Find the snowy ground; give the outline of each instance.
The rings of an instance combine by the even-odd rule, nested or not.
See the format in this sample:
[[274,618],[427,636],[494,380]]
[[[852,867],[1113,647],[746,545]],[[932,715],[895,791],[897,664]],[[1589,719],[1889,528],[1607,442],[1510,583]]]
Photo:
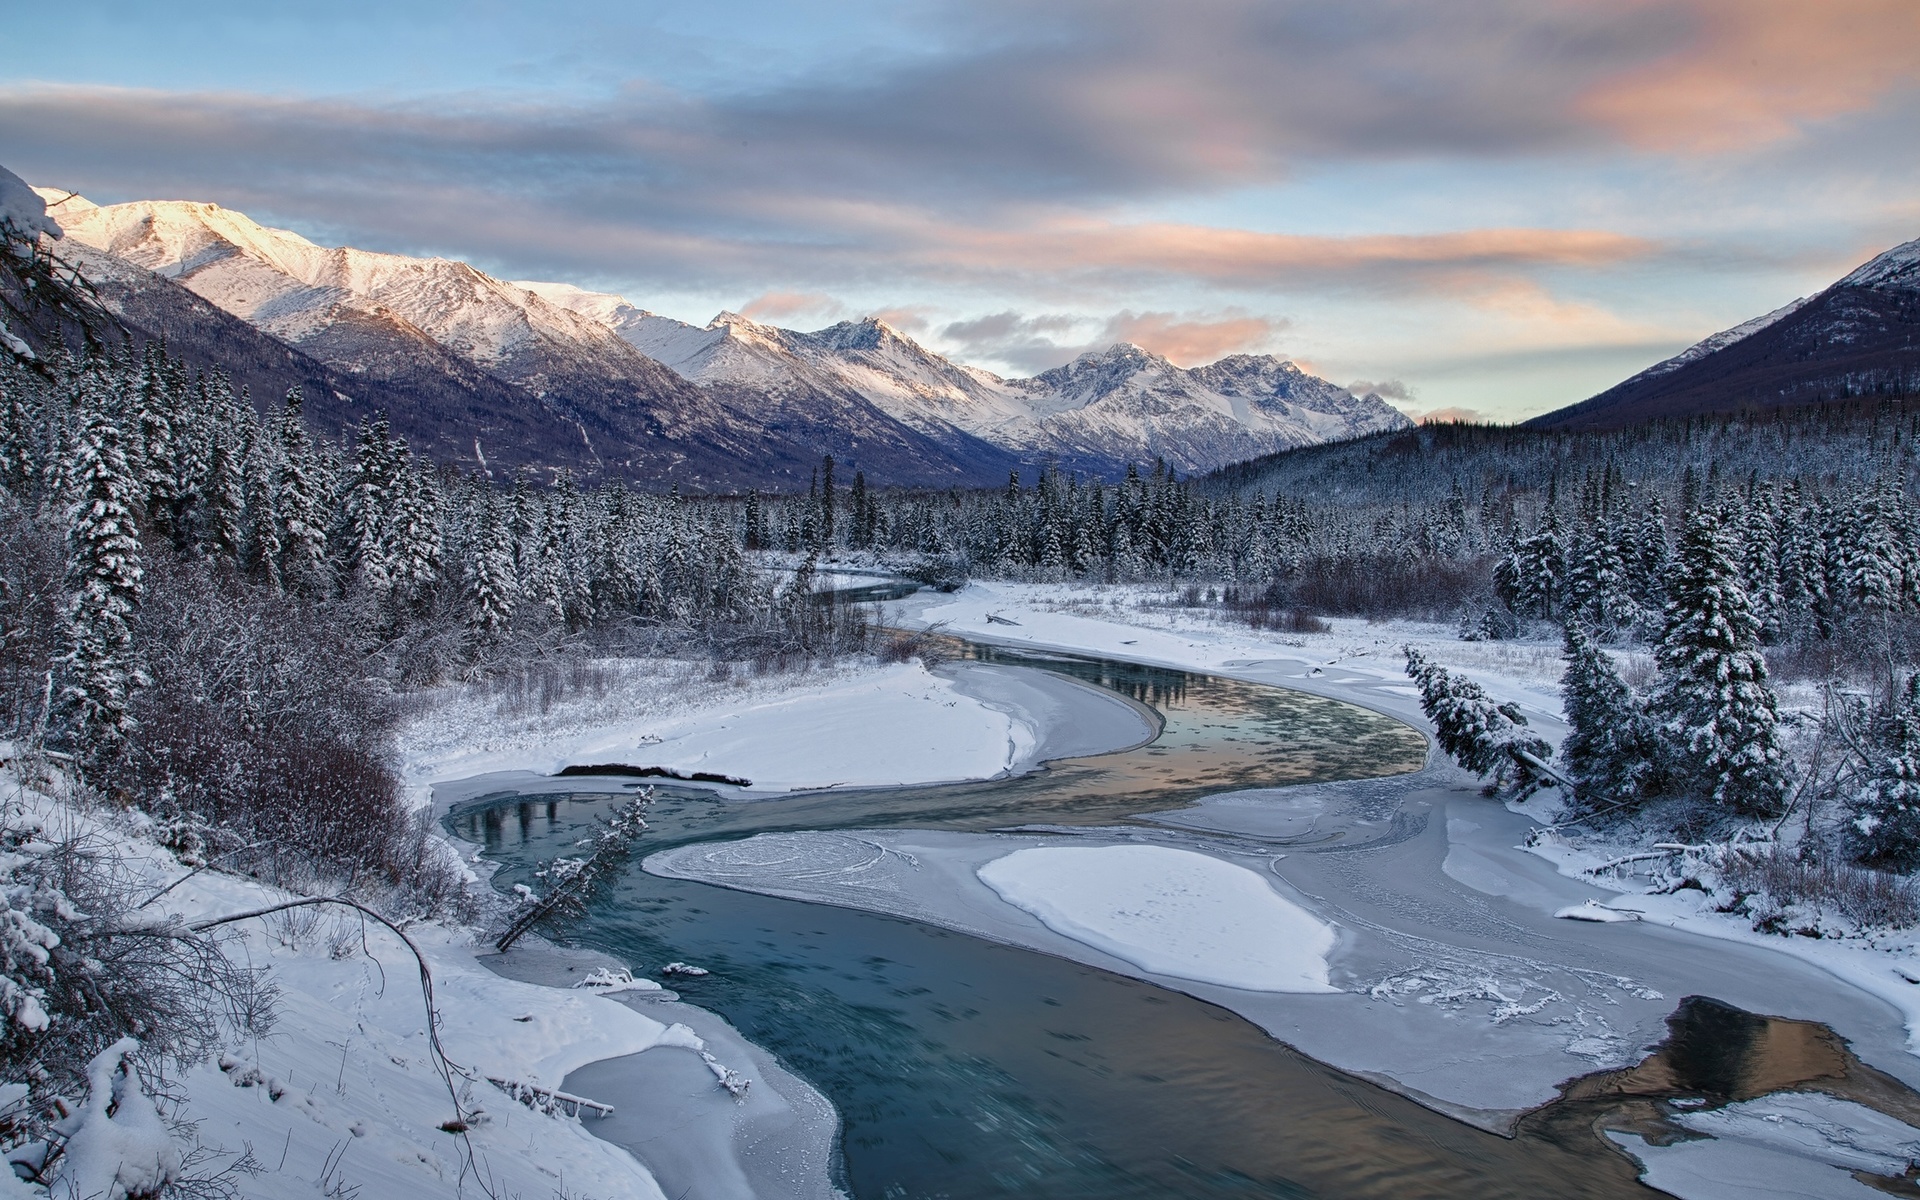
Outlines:
[[[240,1181],[242,1195],[263,1200],[330,1195],[394,1196],[663,1197],[647,1169],[573,1118],[523,1107],[489,1078],[555,1089],[568,1073],[598,1058],[641,1053],[695,1055],[706,1043],[684,1024],[653,1018],[606,995],[508,980],[480,965],[467,932],[422,922],[408,931],[431,965],[441,1020],[440,1033],[465,1108],[486,1114],[463,1138],[439,1128],[455,1116],[454,1101],[430,1054],[423,997],[411,951],[388,930],[340,910],[311,909],[237,924],[226,952],[260,969],[279,994],[277,1022],[265,1037],[233,1042],[218,1060],[189,1068],[175,1082],[180,1101],[168,1116],[195,1125],[197,1140],[212,1153],[200,1171],[213,1174],[249,1150],[261,1173]],[[124,855],[142,883],[159,890],[188,872],[118,816],[99,818],[27,788],[0,770],[0,791],[60,833],[89,833]],[[268,906],[289,896],[250,880],[202,872],[165,893],[164,910],[188,922]]]

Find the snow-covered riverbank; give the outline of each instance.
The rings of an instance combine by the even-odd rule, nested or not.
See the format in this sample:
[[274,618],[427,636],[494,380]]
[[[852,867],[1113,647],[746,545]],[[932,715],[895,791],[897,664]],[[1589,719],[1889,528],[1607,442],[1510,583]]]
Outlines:
[[1026,770],[1045,759],[1114,749],[1144,740],[1155,732],[1150,715],[1108,692],[1034,672],[1013,672],[983,664],[955,663],[930,670],[918,661],[884,666],[854,665],[794,676],[723,678],[688,663],[630,661],[595,664],[594,682],[542,706],[487,688],[446,688],[399,736],[405,781],[422,801],[436,784],[505,772],[556,773],[570,765],[620,764],[662,768],[687,776],[699,772],[749,781],[734,794],[762,795],[837,787],[869,787],[993,778]]
[[[343,908],[308,908],[228,926],[226,955],[253,968],[276,998],[277,1018],[265,1035],[231,1041],[217,1059],[192,1066],[170,1081],[168,1117],[191,1128],[199,1148],[188,1174],[208,1178],[246,1162],[250,1172],[230,1176],[248,1198],[295,1200],[317,1194],[379,1196],[664,1196],[649,1173],[620,1148],[593,1136],[582,1120],[525,1107],[490,1080],[551,1090],[577,1068],[599,1058],[672,1048],[681,1055],[703,1043],[685,1024],[649,1016],[594,992],[516,982],[483,968],[466,930],[418,921],[407,930],[432,972],[442,1042],[469,1126],[462,1134],[441,1128],[456,1118],[455,1100],[429,1046],[428,1015],[412,950],[390,931]],[[140,821],[116,810],[89,810],[64,799],[60,780],[26,787],[11,769],[0,769],[0,796],[55,839],[84,838],[94,853],[111,856],[131,887],[156,893],[155,919],[176,918],[182,924],[259,909],[294,897],[252,880],[213,872],[192,873],[152,841]]]

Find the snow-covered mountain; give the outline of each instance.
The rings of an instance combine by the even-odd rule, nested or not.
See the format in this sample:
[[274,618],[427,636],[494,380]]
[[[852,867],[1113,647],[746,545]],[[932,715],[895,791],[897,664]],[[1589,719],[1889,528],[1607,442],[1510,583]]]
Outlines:
[[1536,418],[1528,424],[1555,427],[1613,427],[1666,416],[1684,416],[1875,395],[1920,393],[1920,238],[1887,250],[1819,293],[1716,334],[1581,403]]
[[877,482],[933,486],[998,482],[1019,461],[988,444],[928,439],[853,396],[769,396],[738,387],[701,387],[664,368],[595,320],[455,261],[328,248],[214,205],[165,201],[96,206],[79,197],[44,189],[71,246],[106,273],[150,272],[151,292],[174,284],[329,368],[341,381],[346,416],[385,407],[413,440],[468,466],[610,471],[698,490],[801,486],[824,452],[864,469]]
[[[393,409],[397,393],[416,393],[428,417],[398,421],[443,450],[479,441],[456,456],[497,466],[562,465],[650,474],[703,488],[791,482],[827,451],[879,482],[926,485],[998,482],[1010,468],[1046,461],[1106,476],[1159,457],[1186,472],[1276,450],[1403,426],[1408,420],[1376,396],[1356,397],[1277,358],[1241,355],[1189,371],[1134,346],[1118,345],[1032,379],[1010,380],[945,359],[876,318],[800,333],[723,312],[703,328],[646,311],[621,297],[557,283],[501,281],[458,261],[326,247],[213,204],[159,200],[100,206],[64,192],[41,189],[68,242],[170,281],[350,380],[368,383],[367,403]],[[510,426],[518,432],[503,446],[497,433]]]
[[1625,382],[1632,383],[1650,380],[1669,374],[1722,349],[1753,335],[1790,315],[1808,302],[1808,298],[1802,297],[1768,313],[1722,331],[1712,334],[1677,354],[1642,371]]
[[799,387],[853,392],[911,428],[936,436],[957,431],[1029,456],[1050,456],[1064,463],[1111,471],[1113,465],[1162,459],[1185,471],[1200,471],[1277,450],[1406,426],[1409,420],[1374,394],[1360,398],[1273,356],[1235,355],[1205,367],[1187,369],[1125,342],[1030,379],[1011,380],[948,360],[874,317],[806,333],[764,325],[736,313],[721,313],[703,328],[641,310],[620,297],[556,284],[521,282],[521,287],[600,322],[643,352],[694,382],[735,384],[774,392]]

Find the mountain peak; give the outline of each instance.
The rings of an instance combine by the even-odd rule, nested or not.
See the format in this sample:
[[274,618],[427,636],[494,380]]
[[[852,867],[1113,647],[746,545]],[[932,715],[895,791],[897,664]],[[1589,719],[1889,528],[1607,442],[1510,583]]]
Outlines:
[[1920,238],[1894,247],[1872,259],[1841,280],[1838,286],[1896,288],[1920,290]]
[[869,316],[856,321],[842,321],[807,336],[818,345],[837,350],[874,350],[891,343],[902,343],[919,350],[918,344],[879,317]]

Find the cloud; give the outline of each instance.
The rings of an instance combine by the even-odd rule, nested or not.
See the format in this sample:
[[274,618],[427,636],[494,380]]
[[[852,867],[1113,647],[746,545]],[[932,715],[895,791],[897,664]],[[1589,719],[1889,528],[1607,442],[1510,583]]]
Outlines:
[[1042,11],[1008,0],[931,6],[921,53],[730,92],[676,93],[642,80],[593,100],[466,94],[401,101],[43,85],[0,87],[0,139],[17,166],[118,196],[200,196],[405,244],[425,240],[470,254],[509,225],[507,255],[566,239],[538,225],[614,231],[636,268],[671,260],[828,261],[849,252],[851,272],[927,246],[957,271],[969,251],[999,252],[999,269],[1056,235],[1065,262],[1234,279],[1490,256],[1589,264],[1621,253],[1601,232],[1502,230],[1398,244],[1118,222],[1076,228],[1068,216],[1282,180],[1309,164],[1390,158],[1497,160],[1645,147],[1687,152],[1791,136],[1813,122],[1868,109],[1915,86],[1920,7],[1909,0],[1466,0],[1444,7],[1417,0],[1362,0],[1334,7],[1311,0],[1065,0]]
[[1127,310],[1102,318],[1068,314],[1024,314],[1006,311],[950,323],[938,329],[938,341],[964,360],[999,365],[1027,375],[1065,364],[1085,352],[1103,350],[1119,342],[1130,342],[1182,366],[1204,365],[1232,353],[1268,351],[1290,322],[1234,311],[1212,314],[1184,314],[1172,312],[1135,312]]
[[1575,109],[1631,143],[1661,150],[1690,152],[1727,150],[1797,136],[1811,123],[1875,107],[1886,95],[1920,86],[1920,6],[1909,0],[1825,0],[1817,5],[1798,0],[1696,0],[1686,6],[1690,28],[1671,50],[1650,63],[1596,83],[1582,97]]
[[1357,396],[1375,394],[1390,401],[1408,402],[1414,399],[1414,391],[1410,386],[1399,380],[1390,379],[1378,381],[1357,380],[1347,385],[1347,390]]
[[1130,342],[1182,366],[1202,365],[1234,353],[1265,351],[1290,322],[1257,316],[1232,314],[1210,319],[1186,317],[1170,312],[1123,312],[1109,319],[1104,336],[1110,340]]
[[774,322],[789,320],[797,316],[818,316],[831,321],[840,317],[847,311],[844,305],[830,296],[817,293],[767,292],[749,301],[740,308],[741,314],[759,321]]
[[926,308],[918,306],[897,306],[874,311],[868,315],[889,325],[895,329],[913,335],[923,334],[932,327]]
[[964,361],[990,364],[1020,375],[1032,375],[1070,361],[1086,348],[1074,335],[1090,323],[1082,317],[1060,314],[1025,315],[1010,310],[946,324],[937,331],[938,342]]
[[[1502,229],[1352,237],[1315,237],[1187,224],[1112,220],[1085,208],[1015,201],[950,214],[885,183],[853,197],[805,165],[742,160],[734,147],[667,125],[688,106],[642,97],[620,112],[518,107],[446,110],[210,94],[187,96],[119,88],[0,88],[0,139],[21,166],[100,197],[212,199],[265,219],[298,213],[304,231],[332,230],[374,248],[490,256],[520,273],[576,262],[601,270],[615,262],[631,274],[727,280],[853,282],[883,272],[973,281],[1045,274],[1176,278],[1259,288],[1350,282],[1371,287],[1456,286],[1473,276],[1544,266],[1600,266],[1646,254],[1648,241],[1602,230]],[[914,175],[910,156],[893,171]]]

